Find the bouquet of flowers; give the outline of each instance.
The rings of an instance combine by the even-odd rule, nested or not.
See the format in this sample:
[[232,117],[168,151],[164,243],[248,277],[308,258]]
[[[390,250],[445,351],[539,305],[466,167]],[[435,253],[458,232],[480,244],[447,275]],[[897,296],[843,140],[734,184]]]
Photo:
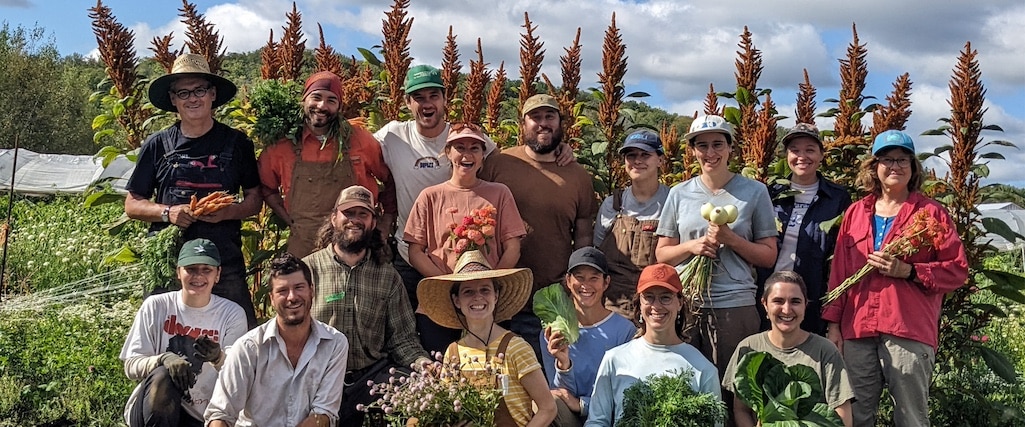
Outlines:
[[[927,247],[937,247],[942,244],[942,240],[948,231],[946,225],[938,221],[924,210],[919,210],[914,215],[911,223],[902,230],[900,234],[883,248],[883,252],[887,253],[895,257],[908,257]],[[829,292],[822,298],[823,306],[832,303],[876,268],[870,264],[866,264],[858,272],[846,279],[837,287]]]
[[[485,253],[489,253],[488,239],[494,239],[496,222],[494,217],[498,210],[493,206],[489,205],[480,209],[473,209],[468,216],[464,216],[461,221],[449,223],[450,235],[449,239],[456,257],[467,251],[480,250]],[[448,213],[453,214],[458,213],[458,208],[448,208]]]
[[454,426],[458,425],[493,426],[495,413],[503,396],[503,390],[500,383],[501,369],[475,358],[464,364],[458,361],[444,362],[441,352],[435,354],[437,361],[407,375],[392,369],[388,383],[372,384],[371,394],[382,396],[369,406],[359,406],[357,410],[366,411],[377,408],[384,412],[384,416],[391,427],[412,426]]

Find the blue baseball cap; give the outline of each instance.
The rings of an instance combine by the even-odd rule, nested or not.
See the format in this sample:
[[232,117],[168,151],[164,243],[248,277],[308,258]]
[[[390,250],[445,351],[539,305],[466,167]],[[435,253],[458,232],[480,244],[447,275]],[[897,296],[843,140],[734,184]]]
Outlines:
[[913,156],[916,152],[912,138],[904,132],[896,130],[888,130],[878,134],[874,140],[872,150],[872,154],[877,155],[883,150],[894,147],[899,147],[909,151]]
[[627,148],[637,148],[647,152],[654,152],[661,156],[664,152],[662,141],[658,134],[648,129],[641,129],[631,132],[626,138],[618,153],[622,154]]

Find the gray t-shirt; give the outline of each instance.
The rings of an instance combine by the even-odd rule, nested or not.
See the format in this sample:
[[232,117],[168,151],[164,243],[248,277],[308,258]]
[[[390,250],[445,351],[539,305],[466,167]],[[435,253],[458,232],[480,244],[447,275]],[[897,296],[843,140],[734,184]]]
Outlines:
[[[623,193],[621,205],[623,214],[641,220],[658,220],[669,193],[669,187],[663,184],[659,184],[657,191],[650,199],[641,204],[633,195],[632,186],[626,187]],[[593,245],[596,247],[600,246],[605,237],[608,230],[614,222],[618,212],[613,209],[614,195],[607,196],[600,206],[596,226],[595,224]]]
[[[700,216],[700,206],[709,202],[716,206],[735,205],[738,209],[738,219],[728,227],[741,237],[751,241],[779,235],[775,226],[775,216],[767,189],[763,184],[737,174],[729,181],[720,192],[714,193],[704,185],[698,176],[671,188],[656,231],[656,235],[679,238],[681,242],[702,237],[708,232],[708,222]],[[755,305],[755,292],[756,288],[753,267],[738,254],[728,247],[721,247],[713,264],[711,284],[708,294],[702,296],[701,308],[735,308]],[[689,259],[675,267],[679,272]]]
[[840,353],[835,345],[824,337],[814,334],[809,334],[809,338],[795,347],[786,349],[778,348],[769,341],[768,332],[763,332],[748,337],[740,342],[725,371],[722,382],[722,387],[730,391],[734,391],[734,379],[740,359],[746,354],[753,351],[767,352],[787,366],[801,364],[811,367],[819,376],[826,403],[832,410],[854,398],[854,393]]

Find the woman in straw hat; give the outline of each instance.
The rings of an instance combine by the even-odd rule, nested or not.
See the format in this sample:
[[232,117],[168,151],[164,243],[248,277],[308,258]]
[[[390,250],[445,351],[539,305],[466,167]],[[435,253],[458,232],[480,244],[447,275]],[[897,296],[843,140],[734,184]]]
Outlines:
[[[467,231],[466,218],[488,217],[485,224],[476,224],[479,229],[465,232],[467,238],[473,234],[487,249],[483,254],[490,265],[500,268],[515,267],[520,257],[520,241],[527,233],[511,192],[504,184],[485,181],[477,177],[488,151],[488,139],[477,125],[469,124],[452,124],[443,152],[452,165],[450,180],[426,188],[417,196],[404,229],[403,238],[409,245],[409,262],[424,278],[452,273],[461,253],[467,250],[471,240],[450,238]],[[460,337],[460,330],[442,327],[432,322],[418,309],[416,315],[417,328],[423,347],[429,352],[442,352],[448,344]]]
[[688,370],[694,372],[690,387],[699,392],[721,397],[717,368],[694,347],[684,342],[684,311],[685,307],[681,281],[674,268],[666,264],[658,263],[644,268],[641,272],[633,304],[635,316],[634,320],[641,325],[640,337],[606,352],[599,366],[591,398],[589,411],[585,427],[611,427],[623,416],[623,399],[624,391],[638,381],[652,375],[669,374],[673,371]]
[[[446,361],[454,361],[467,366],[475,359],[482,360],[500,368],[503,374],[508,380],[508,388],[496,414],[496,426],[549,426],[556,414],[556,407],[540,365],[530,345],[522,338],[499,326],[496,322],[508,320],[524,306],[530,295],[533,278],[530,270],[522,268],[493,270],[481,251],[467,251],[460,257],[455,269],[456,273],[422,279],[417,290],[420,307],[433,321],[445,327],[463,329],[463,337],[449,346],[444,355]],[[537,412],[532,414],[531,400],[536,404]]]

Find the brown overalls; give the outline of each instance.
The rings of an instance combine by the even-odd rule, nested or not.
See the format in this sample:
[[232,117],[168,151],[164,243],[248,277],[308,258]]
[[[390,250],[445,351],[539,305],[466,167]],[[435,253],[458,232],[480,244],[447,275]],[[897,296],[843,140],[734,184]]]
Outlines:
[[623,189],[616,189],[613,194],[613,208],[617,213],[613,222],[599,248],[605,254],[612,282],[606,293],[606,307],[621,314],[629,319],[634,320],[634,310],[631,303],[636,290],[641,270],[645,267],[655,263],[655,251],[657,240],[655,233],[659,220],[640,220],[622,213],[622,203]]
[[357,184],[351,160],[347,157],[330,162],[308,162],[302,160],[301,144],[297,144],[295,148],[296,162],[293,169],[290,191],[285,200],[286,208],[293,222],[290,226],[291,231],[287,244],[287,251],[301,258],[313,252],[318,231],[333,210],[336,199],[342,190]]

